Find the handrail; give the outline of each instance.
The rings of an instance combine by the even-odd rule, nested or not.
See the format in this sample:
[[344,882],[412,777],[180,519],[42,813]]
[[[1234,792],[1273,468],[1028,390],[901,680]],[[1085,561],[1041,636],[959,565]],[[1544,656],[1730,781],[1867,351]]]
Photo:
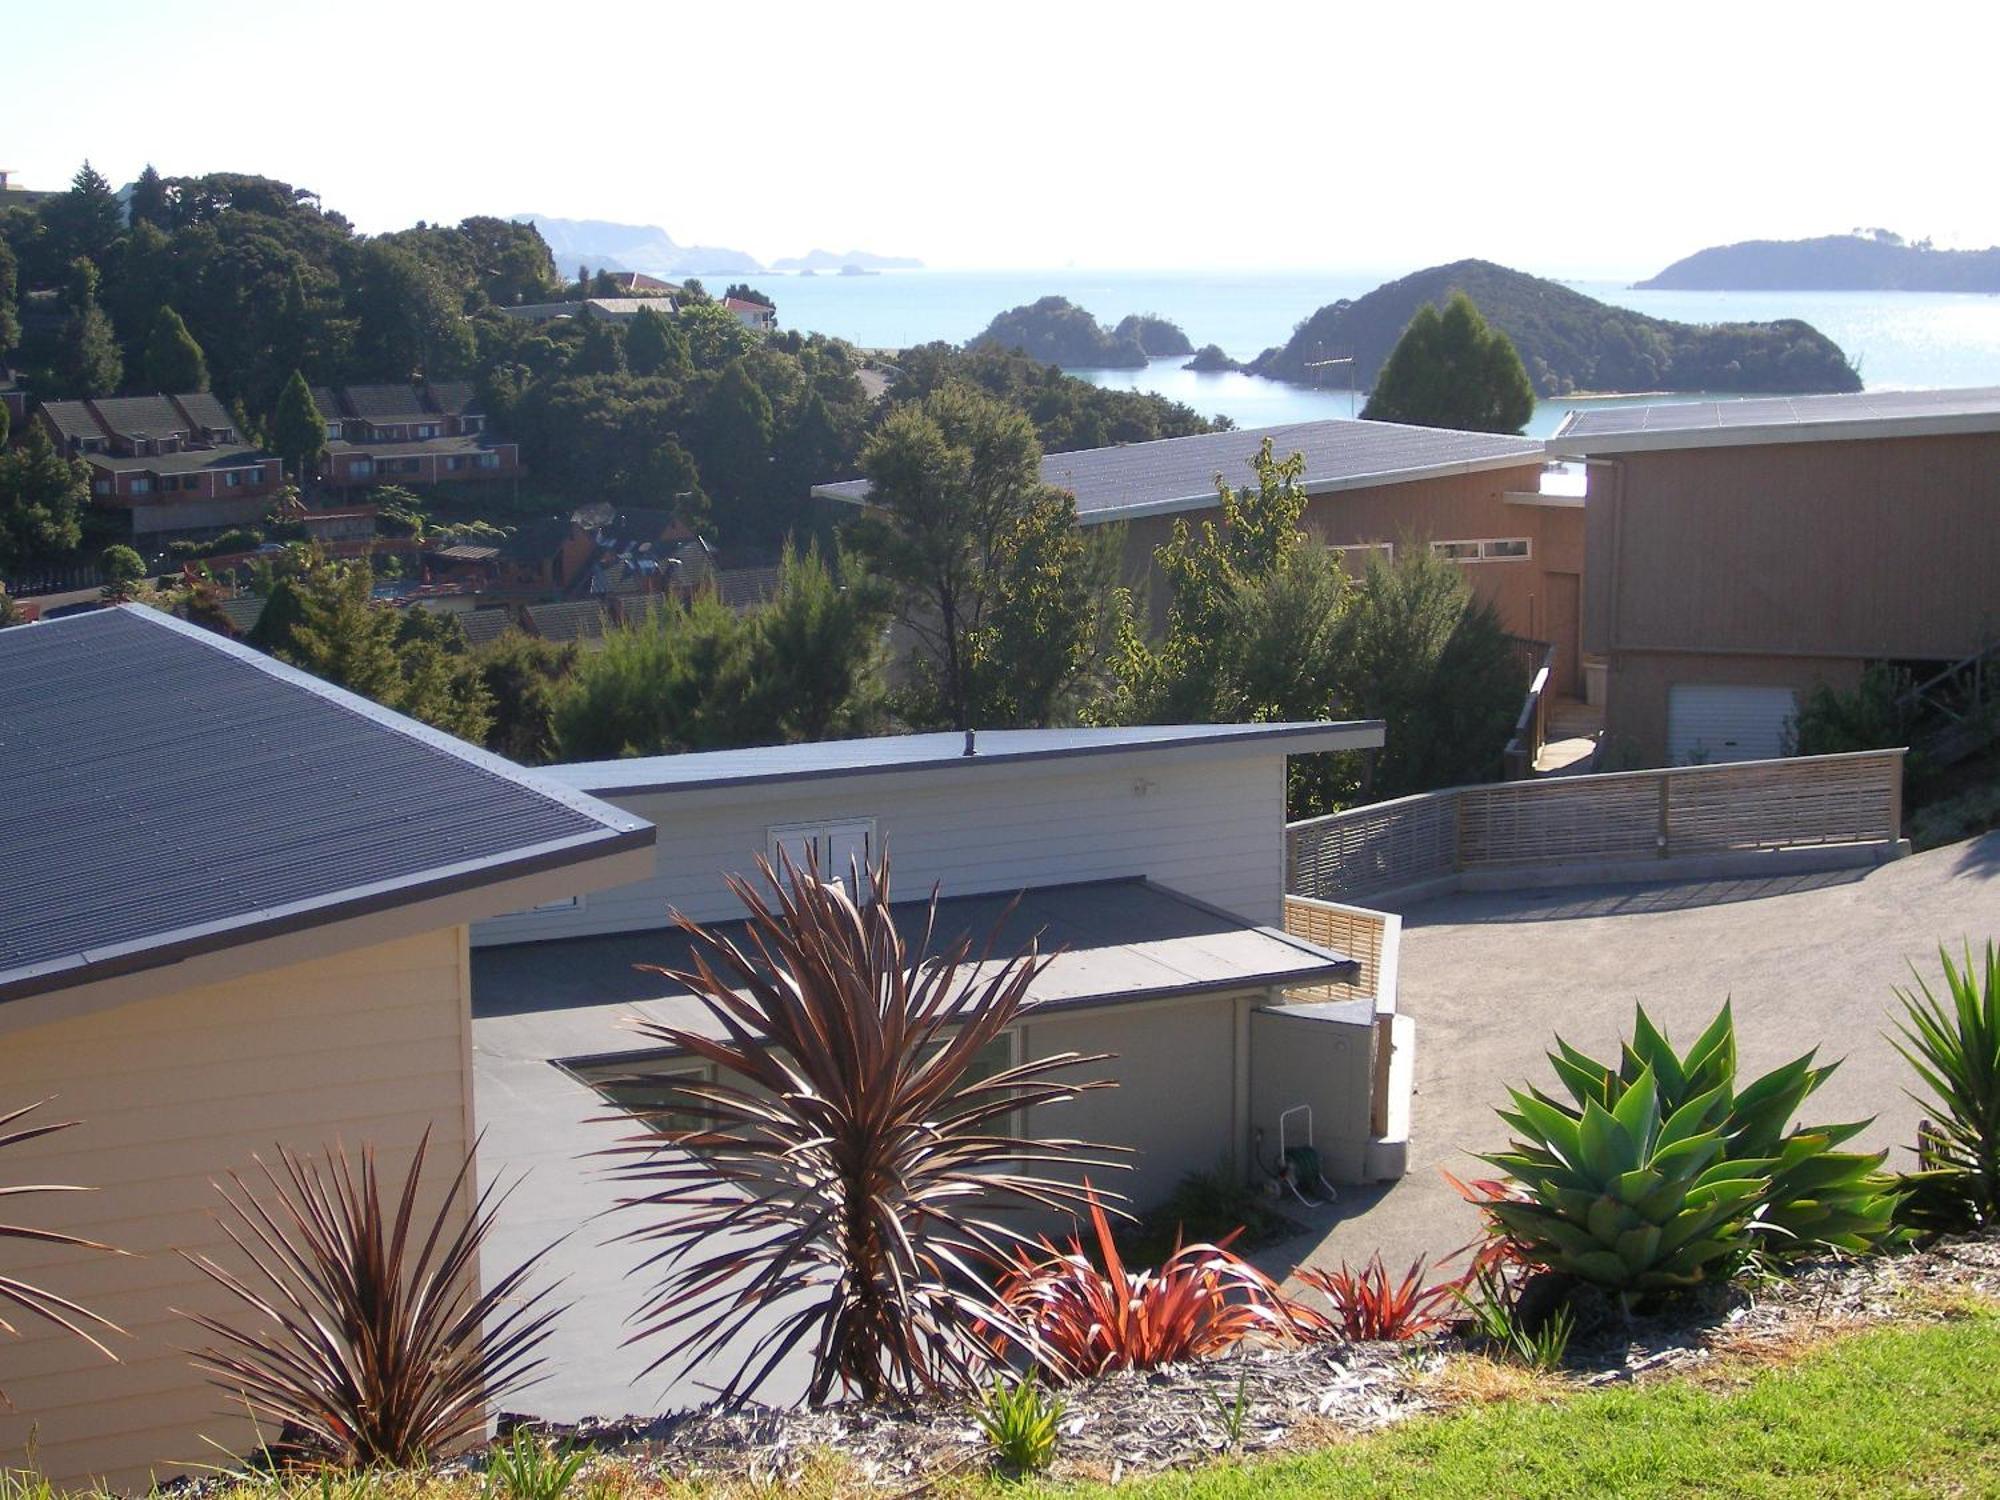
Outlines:
[[1543,649],[1539,665],[1533,669],[1529,686],[1511,737],[1503,753],[1503,780],[1514,781],[1528,779],[1546,742],[1548,684],[1552,678],[1556,652],[1555,645],[1544,643],[1524,643],[1517,640],[1516,644],[1542,645]]

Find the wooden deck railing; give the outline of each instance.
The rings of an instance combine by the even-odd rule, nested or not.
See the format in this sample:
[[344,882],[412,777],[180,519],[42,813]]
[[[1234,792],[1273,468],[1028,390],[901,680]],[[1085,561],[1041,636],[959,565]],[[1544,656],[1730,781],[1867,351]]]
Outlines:
[[1900,835],[1904,750],[1892,750],[1498,783],[1423,794],[1290,824],[1286,832],[1286,889],[1292,895],[1351,902],[1468,871],[1631,860],[1837,844],[1893,843]]
[[1401,916],[1316,898],[1288,895],[1284,901],[1285,931],[1353,958],[1361,965],[1353,982],[1299,987],[1291,993],[1315,1000],[1373,999],[1390,1002],[1393,1009]]
[[1511,738],[1503,753],[1503,779],[1511,782],[1530,778],[1547,739],[1550,688],[1555,662],[1555,646],[1516,638],[1513,642],[1519,655],[1521,648],[1530,648],[1529,686]]

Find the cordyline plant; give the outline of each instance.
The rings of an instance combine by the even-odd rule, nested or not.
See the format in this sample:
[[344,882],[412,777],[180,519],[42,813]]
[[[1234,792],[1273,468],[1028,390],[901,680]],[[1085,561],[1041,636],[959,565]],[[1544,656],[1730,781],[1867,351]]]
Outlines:
[[[122,1335],[125,1331],[101,1316],[68,1299],[16,1277],[0,1274],[0,1303],[55,1325],[116,1360],[117,1356],[96,1337],[86,1325]],[[73,1120],[16,1126],[45,1100],[0,1115],[0,1151],[74,1127],[78,1122]],[[11,1223],[0,1223],[0,1239],[16,1239],[119,1253],[106,1246],[68,1233]],[[0,1198],[14,1198],[37,1194],[84,1192],[86,1188],[56,1184],[11,1184],[0,1187]],[[0,1313],[0,1332],[17,1337],[18,1329]]]
[[1410,1339],[1444,1325],[1466,1281],[1464,1277],[1426,1285],[1427,1258],[1419,1256],[1399,1280],[1392,1280],[1378,1251],[1358,1271],[1344,1263],[1337,1269],[1305,1266],[1296,1273],[1300,1282],[1325,1296],[1333,1311],[1324,1331],[1352,1341],[1389,1341]]
[[1109,1084],[1056,1082],[1053,1076],[1105,1056],[1059,1053],[968,1081],[973,1061],[1017,1019],[1031,984],[1049,962],[1033,945],[1000,961],[994,955],[998,926],[975,963],[968,935],[931,954],[938,909],[935,890],[914,945],[896,927],[887,852],[872,866],[849,869],[860,902],[816,866],[758,861],[765,892],[738,876],[728,882],[750,916],[742,943],[675,914],[692,941],[692,969],[654,969],[693,992],[713,1025],[699,1030],[644,1021],[638,1029],[655,1043],[714,1065],[715,1082],[645,1079],[701,1123],[692,1129],[636,1136],[609,1150],[617,1174],[637,1191],[618,1206],[650,1220],[621,1238],[660,1247],[643,1263],[659,1275],[631,1338],[669,1341],[648,1369],[723,1355],[735,1367],[720,1389],[725,1400],[747,1398],[802,1346],[812,1359],[806,1399],[818,1406],[839,1390],[865,1400],[971,1390],[990,1361],[981,1334],[995,1319],[991,1273],[1025,1237],[994,1214],[1012,1207],[1071,1212],[1085,1201],[1083,1189],[1037,1169],[1044,1164],[1118,1165],[1082,1141],[1008,1133],[1006,1117]]
[[1117,1251],[1106,1214],[1093,1197],[1088,1208],[1097,1245],[1094,1258],[1075,1237],[1065,1251],[1044,1240],[1039,1256],[1017,1248],[1015,1269],[1002,1286],[1001,1310],[1029,1335],[1029,1353],[1056,1381],[1073,1381],[1115,1370],[1145,1369],[1218,1355],[1252,1334],[1287,1341],[1315,1324],[1316,1316],[1289,1302],[1274,1281],[1227,1249],[1233,1234],[1219,1244],[1179,1245],[1157,1269],[1128,1269]]
[[468,1153],[432,1216],[420,1215],[417,1201],[430,1139],[426,1130],[397,1197],[386,1200],[372,1147],[364,1147],[358,1169],[341,1146],[330,1149],[326,1166],[281,1148],[277,1170],[257,1159],[269,1195],[263,1199],[232,1172],[234,1192],[217,1185],[231,1212],[221,1226],[252,1269],[247,1280],[204,1256],[185,1257],[257,1316],[259,1326],[245,1327],[198,1313],[182,1313],[222,1343],[193,1355],[196,1366],[217,1385],[284,1429],[281,1456],[350,1467],[421,1465],[483,1436],[489,1403],[538,1379],[539,1349],[560,1309],[544,1306],[549,1287],[523,1296],[523,1284],[544,1250],[480,1289],[479,1256],[506,1195],[490,1184],[468,1205],[473,1154]]
[[1904,1179],[1911,1192],[1906,1217],[1927,1231],[1987,1228],[2000,1223],[2000,948],[1988,941],[1981,966],[1967,942],[1961,966],[1941,947],[1945,994],[1941,998],[1913,968],[1917,988],[1895,991],[1904,1009],[1892,1041],[1928,1090],[1929,1098],[1911,1091],[1911,1097],[1939,1115],[1922,1128],[1917,1148],[1921,1172]]

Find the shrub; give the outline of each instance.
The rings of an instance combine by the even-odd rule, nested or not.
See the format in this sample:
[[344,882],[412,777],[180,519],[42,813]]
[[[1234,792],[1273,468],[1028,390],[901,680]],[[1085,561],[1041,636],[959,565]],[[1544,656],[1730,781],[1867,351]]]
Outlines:
[[1609,1109],[1592,1097],[1577,1118],[1534,1094],[1511,1090],[1514,1108],[1499,1113],[1518,1132],[1510,1150],[1483,1158],[1516,1178],[1527,1194],[1527,1201],[1494,1203],[1486,1210],[1540,1264],[1623,1295],[1695,1285],[1751,1249],[1750,1215],[1768,1183],[1769,1163],[1725,1159],[1721,1124],[1728,1107],[1724,1090],[1710,1090],[1663,1118],[1652,1069],[1644,1068]]
[[1220,1354],[1254,1333],[1289,1339],[1298,1329],[1301,1314],[1268,1277],[1229,1251],[1228,1243],[1179,1245],[1157,1270],[1128,1271],[1115,1245],[1106,1215],[1093,1196],[1088,1207],[1095,1235],[1094,1256],[1074,1237],[1067,1252],[1044,1240],[1040,1256],[1017,1250],[1017,1265],[1001,1289],[1001,1309],[1025,1331],[1033,1354],[1054,1380],[1070,1381],[1122,1369],[1145,1369]]
[[[125,1330],[77,1303],[16,1276],[0,1273],[0,1308],[10,1307],[63,1329],[115,1361],[117,1357],[85,1325],[120,1334]],[[38,1101],[0,1116],[0,1151],[74,1127],[78,1121],[59,1121],[16,1126],[46,1101]],[[15,1240],[79,1247],[115,1253],[110,1247],[63,1232],[0,1221],[0,1240]],[[14,1199],[40,1193],[68,1193],[80,1190],[66,1185],[34,1183],[0,1187],[0,1198]],[[0,1331],[13,1336],[18,1330],[0,1314]]]
[[1136,1224],[1116,1226],[1114,1232],[1121,1255],[1128,1264],[1153,1264],[1167,1257],[1179,1244],[1191,1241],[1216,1242],[1235,1234],[1246,1249],[1270,1242],[1297,1227],[1271,1207],[1264,1196],[1225,1165],[1212,1170],[1186,1173],[1166,1200],[1139,1216]]
[[358,1173],[343,1148],[335,1148],[326,1167],[281,1149],[279,1171],[259,1162],[270,1196],[263,1201],[232,1173],[224,1230],[252,1269],[249,1281],[204,1256],[185,1257],[256,1315],[247,1328],[199,1314],[185,1314],[223,1344],[196,1354],[195,1365],[259,1417],[274,1419],[287,1430],[286,1456],[352,1466],[419,1466],[481,1435],[488,1402],[531,1383],[541,1362],[536,1353],[559,1309],[543,1307],[548,1289],[524,1296],[524,1284],[542,1252],[480,1288],[479,1258],[504,1196],[488,1185],[455,1229],[451,1217],[469,1190],[469,1153],[429,1223],[418,1220],[417,1199],[429,1143],[426,1131],[395,1203],[386,1204],[372,1148],[364,1148]]
[[1053,1459],[1064,1408],[1062,1401],[1044,1389],[1032,1371],[1016,1381],[998,1374],[984,1391],[975,1417],[1000,1466],[1018,1475],[1045,1469]]
[[1573,1107],[1534,1090],[1534,1097],[1576,1119],[1591,1101],[1611,1111],[1643,1071],[1650,1071],[1658,1091],[1659,1113],[1668,1118],[1695,1099],[1713,1096],[1720,1107],[1715,1123],[1723,1144],[1720,1161],[1761,1164],[1766,1181],[1750,1211],[1766,1254],[1781,1258],[1832,1249],[1863,1253],[1893,1237],[1894,1183],[1880,1170],[1887,1153],[1845,1153],[1834,1148],[1866,1128],[1870,1121],[1794,1127],[1796,1111],[1839,1066],[1815,1066],[1815,1054],[1809,1052],[1737,1089],[1737,1047],[1732,1008],[1727,1002],[1685,1054],[1680,1056],[1639,1006],[1632,1037],[1616,1067],[1595,1060],[1559,1039],[1548,1059],[1573,1099]]
[[1910,1095],[1941,1117],[1927,1123],[1918,1147],[1921,1174],[1905,1183],[1913,1190],[1909,1218],[1925,1229],[1985,1228],[2000,1223],[2000,948],[1987,942],[1982,972],[1967,943],[1962,968],[1940,947],[1947,1000],[1936,995],[1918,974],[1915,991],[1897,989],[1904,1013],[1892,1042],[1920,1077],[1930,1096]]
[[1499,1356],[1545,1373],[1561,1366],[1575,1327],[1573,1312],[1567,1306],[1557,1308],[1536,1325],[1523,1315],[1518,1292],[1497,1269],[1477,1268],[1467,1283],[1454,1283],[1450,1291],[1469,1316],[1475,1336]]
[[752,1393],[794,1347],[810,1352],[809,1402],[823,1404],[838,1386],[865,1400],[971,1388],[990,1359],[985,1337],[1005,1322],[986,1276],[1026,1240],[991,1213],[1014,1205],[1068,1212],[1086,1193],[1033,1167],[1095,1148],[1041,1133],[1031,1140],[1008,1132],[1007,1116],[1059,1102],[1100,1084],[1059,1083],[1053,1076],[1098,1059],[1065,1052],[974,1078],[973,1065],[1018,1017],[1029,987],[1048,962],[1032,945],[1000,962],[993,934],[974,969],[969,934],[926,953],[936,921],[935,891],[914,952],[906,943],[890,901],[890,862],[885,851],[873,867],[850,872],[868,891],[859,902],[816,866],[758,864],[770,897],[734,875],[728,884],[751,915],[743,945],[680,917],[694,947],[691,970],[658,970],[692,992],[709,1014],[709,1030],[641,1023],[646,1038],[714,1066],[716,1083],[688,1084],[669,1073],[635,1080],[698,1119],[697,1129],[643,1133],[612,1149],[618,1173],[637,1191],[620,1207],[656,1217],[625,1237],[657,1246],[661,1277],[641,1315],[640,1336],[670,1340],[653,1366],[728,1352],[736,1366],[721,1388],[726,1399]]
[[573,1486],[588,1456],[583,1450],[570,1444],[553,1444],[527,1428],[517,1428],[489,1450],[481,1500],[562,1500]]
[[1332,1325],[1345,1338],[1358,1341],[1407,1340],[1444,1324],[1444,1311],[1455,1303],[1459,1280],[1424,1286],[1425,1258],[1420,1255],[1399,1281],[1392,1282],[1378,1251],[1358,1272],[1344,1263],[1336,1270],[1308,1266],[1297,1273],[1299,1281],[1324,1295],[1332,1307]]

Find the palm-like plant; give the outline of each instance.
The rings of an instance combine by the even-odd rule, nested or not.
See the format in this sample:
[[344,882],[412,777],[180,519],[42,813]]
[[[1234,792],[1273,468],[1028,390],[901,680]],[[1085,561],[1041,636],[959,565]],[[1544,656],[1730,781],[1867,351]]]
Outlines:
[[1962,968],[1940,947],[1948,1004],[1917,974],[1915,991],[1896,990],[1905,1012],[1898,1024],[1901,1040],[1891,1039],[1927,1087],[1931,1097],[1911,1096],[1940,1114],[1923,1133],[1918,1150],[1923,1172],[1912,1186],[1927,1228],[1976,1228],[2000,1224],[2000,949],[1988,941],[1982,972],[1967,943]]
[[[122,1335],[124,1329],[73,1301],[14,1276],[0,1274],[0,1304],[56,1325],[114,1360],[118,1357],[91,1332],[91,1327]],[[73,1120],[17,1125],[46,1101],[38,1101],[0,1116],[0,1151],[74,1127],[78,1122]],[[120,1253],[102,1244],[63,1232],[11,1223],[0,1223],[0,1239],[16,1239]],[[17,1198],[36,1194],[82,1192],[88,1189],[69,1185],[29,1183],[0,1186],[0,1198]],[[19,1330],[0,1314],[0,1331],[15,1337]]]
[[[816,867],[758,865],[769,894],[733,875],[729,885],[750,915],[743,945],[677,915],[692,941],[691,970],[657,969],[700,999],[713,1028],[640,1024],[651,1041],[714,1065],[715,1082],[641,1078],[699,1121],[697,1128],[636,1136],[611,1149],[615,1171],[637,1191],[618,1205],[649,1220],[623,1237],[659,1247],[644,1263],[659,1274],[632,1338],[669,1341],[650,1367],[728,1354],[724,1398],[749,1396],[802,1346],[813,1361],[807,1399],[820,1405],[838,1388],[864,1399],[971,1389],[989,1361],[980,1333],[997,1317],[988,1272],[1026,1239],[992,1212],[1010,1205],[1069,1213],[1086,1201],[1083,1189],[1037,1169],[1105,1149],[1038,1133],[1032,1140],[1009,1132],[1006,1118],[1108,1084],[1059,1082],[1052,1076],[1103,1057],[1061,1053],[971,1079],[973,1062],[1019,1015],[1029,987],[1048,962],[1033,946],[999,961],[991,937],[975,965],[970,937],[956,937],[935,954],[936,892],[914,947],[899,932],[891,903],[887,852],[870,868],[849,871],[861,902]],[[1093,1153],[1083,1165],[1116,1165]]]
[[260,1160],[268,1202],[232,1173],[233,1192],[219,1187],[230,1213],[221,1226],[252,1269],[248,1280],[202,1256],[185,1257],[256,1315],[260,1326],[244,1327],[198,1313],[183,1313],[222,1343],[193,1356],[212,1382],[285,1429],[287,1455],[345,1466],[414,1466],[465,1445],[484,1432],[488,1403],[537,1379],[539,1348],[560,1308],[544,1306],[549,1287],[524,1296],[523,1285],[542,1251],[480,1290],[479,1255],[506,1195],[490,1184],[467,1206],[473,1157],[469,1152],[432,1217],[420,1218],[417,1201],[430,1139],[426,1130],[396,1199],[386,1199],[372,1148],[364,1148],[358,1171],[343,1147],[332,1148],[326,1167],[281,1148],[277,1170]]
[[1326,1331],[1356,1341],[1408,1340],[1442,1325],[1465,1283],[1465,1277],[1425,1284],[1426,1258],[1420,1255],[1399,1280],[1392,1280],[1379,1251],[1357,1271],[1345,1263],[1336,1269],[1305,1267],[1296,1272],[1300,1282],[1325,1296],[1333,1312]]

